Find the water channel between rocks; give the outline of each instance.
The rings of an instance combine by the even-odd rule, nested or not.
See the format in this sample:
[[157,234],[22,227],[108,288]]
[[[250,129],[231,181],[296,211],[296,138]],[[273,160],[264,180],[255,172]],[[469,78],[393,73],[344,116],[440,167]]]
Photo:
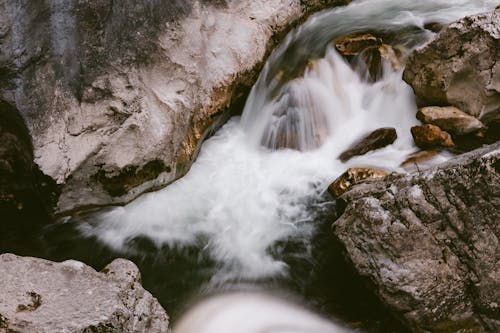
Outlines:
[[[382,330],[384,325],[394,325],[369,291],[360,287],[361,283],[343,261],[339,249],[330,237],[330,226],[335,218],[334,202],[324,191],[332,181],[351,166],[374,167],[404,173],[400,166],[407,156],[416,150],[409,129],[417,123],[415,102],[411,88],[402,81],[402,68],[383,60],[381,64],[381,79],[371,83],[337,53],[332,43],[336,38],[354,33],[371,32],[388,40],[403,60],[406,54],[432,37],[434,33],[423,28],[426,23],[447,23],[464,16],[494,8],[496,1],[463,0],[368,0],[353,2],[349,6],[325,11],[314,16],[290,34],[271,55],[249,96],[242,116],[233,118],[203,145],[199,156],[186,176],[162,190],[144,195],[126,206],[105,209],[86,216],[79,216],[47,226],[18,230],[16,235],[6,242],[14,253],[46,257],[53,260],[78,259],[100,269],[115,257],[125,257],[134,261],[141,270],[145,287],[159,299],[174,320],[190,302],[200,296],[227,290],[263,290],[290,294],[316,311],[349,322],[370,322],[365,327],[370,331]],[[398,138],[393,144],[343,163],[337,157],[361,136],[381,127],[396,127]],[[433,162],[443,161],[450,156],[440,155]],[[283,149],[292,146],[301,149]]]

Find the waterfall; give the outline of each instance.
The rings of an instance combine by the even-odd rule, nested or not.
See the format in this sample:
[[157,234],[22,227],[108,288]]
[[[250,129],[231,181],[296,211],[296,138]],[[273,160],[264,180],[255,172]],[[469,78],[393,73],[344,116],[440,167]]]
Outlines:
[[[433,33],[422,28],[424,24],[430,22],[446,23],[464,16],[494,8],[498,1],[476,0],[355,0],[348,6],[319,13],[289,35],[269,58],[248,99],[242,116],[233,118],[217,133],[203,144],[200,154],[187,175],[162,190],[144,195],[127,205],[100,212],[79,223],[83,234],[95,237],[116,251],[130,251],[130,241],[138,237],[146,237],[159,246],[178,248],[199,245],[217,264],[217,271],[213,274],[212,283],[218,285],[229,282],[287,275],[288,268],[277,251],[270,251],[278,242],[291,240],[301,243],[307,249],[315,229],[314,214],[309,208],[310,202],[319,201],[328,185],[349,167],[355,166],[384,168],[389,171],[405,172],[400,166],[408,154],[416,150],[409,129],[417,124],[415,103],[412,89],[401,80],[402,70],[383,59],[379,80],[369,80],[359,73],[364,69],[354,67],[338,54],[331,42],[338,37],[355,32],[376,31],[392,36],[393,44],[400,48],[402,55],[427,41]],[[371,131],[383,127],[395,127],[399,137],[393,144],[342,163],[337,157],[354,142]],[[436,157],[436,162],[445,160],[448,156],[443,154]]]

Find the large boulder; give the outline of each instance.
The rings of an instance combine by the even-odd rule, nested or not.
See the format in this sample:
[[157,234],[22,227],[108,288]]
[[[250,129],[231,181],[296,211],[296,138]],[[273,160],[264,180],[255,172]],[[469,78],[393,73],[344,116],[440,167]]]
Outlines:
[[437,167],[409,174],[390,175],[384,180],[357,185],[340,197],[344,203],[345,211],[333,225],[334,234],[344,246],[346,255],[360,275],[366,278],[381,299],[413,332],[497,332],[500,328],[500,174],[500,142],[460,156]]
[[164,186],[186,173],[203,138],[215,127],[220,125],[228,115],[230,106],[240,103],[258,75],[266,56],[287,30],[315,10],[348,2],[344,0],[248,0],[114,1],[108,0],[28,1],[2,0],[0,6],[0,97],[17,107],[26,121],[33,140],[35,161],[45,173],[62,185],[62,192],[57,205],[57,213],[63,213],[94,206],[126,203],[147,190]]
[[138,268],[130,261],[123,259],[116,259],[99,273],[90,267],[80,262],[71,260],[60,263],[29,257],[21,257],[11,254],[1,254],[0,259],[0,327],[0,332],[24,332],[28,333],[51,332],[167,332],[169,323],[167,314],[155,298],[140,285],[140,274]]
[[500,58],[500,6],[492,12],[467,17],[449,25],[439,33],[435,39],[424,47],[414,52],[408,60],[403,77],[413,88],[419,104],[423,106],[444,105],[452,105],[473,116],[478,118],[487,125],[500,122],[500,62],[496,61]]

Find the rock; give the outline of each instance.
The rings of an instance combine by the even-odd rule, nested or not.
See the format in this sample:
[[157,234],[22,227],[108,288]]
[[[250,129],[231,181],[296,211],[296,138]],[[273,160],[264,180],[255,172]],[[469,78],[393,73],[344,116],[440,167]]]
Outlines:
[[438,155],[441,152],[438,150],[425,150],[423,151],[418,151],[409,155],[408,156],[404,162],[402,162],[401,166],[406,168],[423,163],[430,160]]
[[403,57],[404,51],[403,53],[402,47],[396,49],[390,45],[386,44],[382,44],[378,49],[380,53],[381,57],[391,64],[393,70],[398,71],[402,69],[403,69],[404,65]]
[[381,128],[374,131],[360,140],[354,144],[347,150],[342,153],[338,158],[343,162],[345,162],[352,158],[352,157],[365,154],[370,151],[382,148],[388,145],[393,143],[397,138],[397,134],[395,128]]
[[454,147],[454,143],[451,136],[448,132],[442,130],[437,126],[429,124],[426,124],[422,126],[415,126],[411,128],[411,132],[415,142],[418,147],[425,149],[425,148],[440,147]]
[[430,30],[431,31],[435,33],[437,33],[441,31],[444,27],[445,26],[441,23],[437,22],[429,22],[424,24],[424,29]]
[[454,135],[463,135],[472,133],[478,131],[484,127],[481,121],[463,112],[459,109],[455,107],[440,107],[435,106],[431,107],[425,107],[418,110],[417,118],[424,123],[435,125],[448,132]]
[[390,176],[383,180],[357,185],[341,197],[345,205],[344,213],[333,225],[333,232],[345,248],[345,253],[359,274],[364,277],[385,304],[414,332],[497,332],[500,327],[500,255],[499,248],[500,232],[499,228],[500,214],[500,142],[490,146],[462,155],[438,167],[413,173]]
[[[32,220],[39,224],[49,220],[50,207],[54,204],[52,191],[56,192],[55,184],[39,171],[38,167],[33,161],[33,149],[30,136],[22,118],[16,109],[7,102],[0,100],[0,221],[0,233],[6,234],[13,227],[20,227],[25,222]],[[2,248],[0,244],[0,254]]]
[[78,0],[33,2],[8,0],[0,2],[0,97],[14,105],[24,118],[33,140],[35,161],[43,171],[63,187],[57,205],[56,213],[63,214],[97,206],[126,203],[146,191],[167,185],[187,172],[201,143],[208,133],[223,123],[231,113],[231,106],[240,105],[257,77],[267,55],[290,28],[314,11],[348,2],[344,0],[238,1],[212,0],[144,1],[125,0],[121,1]]
[[363,51],[368,48],[377,48],[382,44],[382,40],[372,35],[373,34],[365,33],[367,34],[357,35],[358,34],[346,36],[336,39],[334,42],[336,48],[339,53],[345,56],[351,56],[360,54]]
[[445,105],[453,105],[470,115],[480,119],[485,125],[500,122],[500,62],[498,62],[500,46],[500,7],[492,12],[467,17],[449,25],[440,32],[435,39],[424,47],[415,51],[410,57],[403,75],[404,80],[412,86],[420,106]]
[[155,298],[140,285],[140,273],[133,263],[124,259],[116,259],[99,273],[90,267],[78,261],[70,260],[61,263],[57,263],[38,258],[22,257],[11,254],[1,254],[0,260],[0,331],[13,332],[155,332],[168,332],[168,316]]
[[335,197],[339,197],[351,187],[362,182],[372,180],[384,178],[387,176],[387,172],[383,170],[379,169],[369,168],[350,168],[335,180],[328,188],[330,194]]

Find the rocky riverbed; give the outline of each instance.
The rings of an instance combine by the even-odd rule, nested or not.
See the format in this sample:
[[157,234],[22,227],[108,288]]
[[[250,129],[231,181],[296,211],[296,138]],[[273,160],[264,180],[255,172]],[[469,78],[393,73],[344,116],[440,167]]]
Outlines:
[[[168,4],[100,1],[36,2],[0,1],[0,212],[0,252],[34,253],[45,241],[40,235],[55,214],[72,214],[92,207],[125,204],[145,192],[163,187],[187,173],[203,139],[221,125],[232,112],[241,112],[241,105],[272,48],[284,37],[284,33],[314,11],[350,1],[187,1]],[[335,251],[335,264],[346,269],[353,285],[370,298],[369,305],[382,308],[376,320],[386,315],[400,322],[391,326],[394,332],[496,332],[500,327],[500,229],[499,146],[500,93],[500,8],[468,17],[447,25],[435,24],[408,28],[407,35],[438,31],[431,41],[409,54],[396,45],[397,35],[375,31],[358,31],[330,42],[345,57],[346,65],[338,66],[339,59],[330,57],[339,72],[352,70],[374,87],[388,74],[406,67],[402,75],[416,95],[415,118],[423,122],[410,128],[416,150],[400,161],[401,168],[392,173],[376,165],[356,165],[360,158],[391,147],[410,135],[389,127],[371,130],[333,156],[349,162],[350,168],[328,188],[336,201],[337,213],[326,216],[333,232],[319,228],[323,236],[289,241],[263,250],[288,253],[293,275],[307,276],[303,269],[313,265],[295,252],[299,247],[313,253],[319,248]],[[57,262],[7,253],[0,255],[0,332],[89,332],[168,332],[169,318],[155,297],[142,287],[139,270],[132,262],[117,258],[100,272],[76,260]],[[127,215],[118,215],[127,228],[143,228],[143,233],[131,233],[125,240],[135,245],[137,260],[164,262],[156,257],[170,252],[147,237],[147,225],[127,226]],[[283,84],[327,67],[315,58],[288,71],[274,72],[271,96]],[[228,269],[206,254],[215,240],[204,245],[200,236],[191,245],[201,259],[221,272]],[[314,126],[323,129],[313,147],[320,150],[330,131],[327,119],[317,117]],[[100,255],[93,247],[101,235],[90,234],[78,247],[90,256]],[[262,143],[301,163],[289,150],[298,140],[276,144]],[[284,114],[301,102],[292,88],[286,88]],[[34,249],[24,249],[16,242],[19,235],[33,236]],[[98,226],[98,215],[85,215],[85,228]],[[309,186],[320,193],[325,205],[334,205],[317,183]],[[428,168],[428,161],[456,154],[445,163]],[[69,250],[78,241],[68,237],[56,249]],[[311,240],[323,242],[331,236],[331,246],[308,247]],[[187,271],[179,273],[186,281],[199,279]],[[142,248],[158,254],[146,260]],[[307,262],[293,272],[293,261]],[[240,238],[241,252],[250,244]],[[291,202],[296,211],[308,206]],[[298,230],[301,214],[297,223],[285,221]],[[250,239],[257,225],[244,234]],[[162,234],[161,227],[153,223],[154,231]],[[292,52],[305,52],[292,44]],[[120,251],[103,253],[112,258]],[[289,125],[301,118],[295,114]],[[289,194],[283,191],[275,202]],[[314,261],[330,257],[324,253]],[[230,262],[233,269],[242,262]],[[52,259],[66,257],[62,252]],[[62,222],[55,230],[66,228]],[[331,293],[315,290],[312,294]]]

